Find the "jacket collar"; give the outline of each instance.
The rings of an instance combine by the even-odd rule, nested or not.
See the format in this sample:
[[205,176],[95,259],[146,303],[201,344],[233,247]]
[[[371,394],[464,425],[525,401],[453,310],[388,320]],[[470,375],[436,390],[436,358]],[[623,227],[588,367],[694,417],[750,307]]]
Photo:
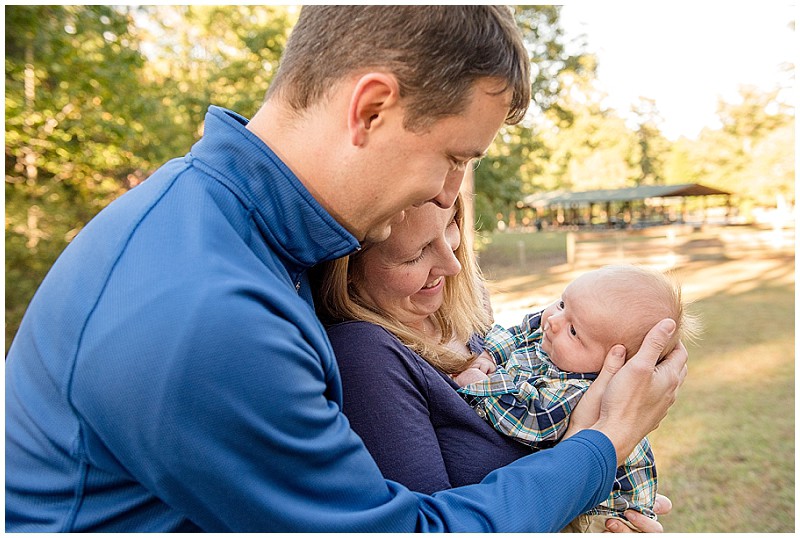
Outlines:
[[354,252],[359,246],[358,240],[324,210],[295,175],[260,138],[245,128],[247,119],[231,111],[211,105],[206,115],[203,137],[192,148],[189,158],[199,161],[212,169],[211,173],[215,178],[229,186],[254,214],[254,219],[264,239],[273,250],[301,269]]

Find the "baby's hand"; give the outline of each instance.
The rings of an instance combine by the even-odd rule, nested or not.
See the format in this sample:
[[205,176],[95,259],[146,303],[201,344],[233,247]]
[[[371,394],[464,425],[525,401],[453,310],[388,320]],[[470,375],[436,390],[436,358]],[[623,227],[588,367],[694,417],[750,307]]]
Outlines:
[[461,387],[484,380],[488,378],[487,374],[477,368],[471,367],[453,377],[453,380]]
[[493,373],[496,369],[496,365],[494,361],[489,354],[484,350],[473,362],[470,366],[470,368],[475,368],[487,375]]
[[461,387],[487,379],[489,374],[493,373],[496,369],[496,365],[488,353],[484,350],[472,363],[468,369],[453,377],[454,381]]

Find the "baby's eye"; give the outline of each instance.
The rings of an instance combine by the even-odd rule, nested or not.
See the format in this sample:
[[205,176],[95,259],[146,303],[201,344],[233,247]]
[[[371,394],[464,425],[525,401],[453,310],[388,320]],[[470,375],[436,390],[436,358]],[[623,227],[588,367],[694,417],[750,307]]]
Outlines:
[[560,311],[561,310],[563,309],[565,305],[563,300],[559,301],[558,300],[557,307]]
[[569,329],[572,336],[577,336],[577,333],[574,327],[575,326],[570,325]]

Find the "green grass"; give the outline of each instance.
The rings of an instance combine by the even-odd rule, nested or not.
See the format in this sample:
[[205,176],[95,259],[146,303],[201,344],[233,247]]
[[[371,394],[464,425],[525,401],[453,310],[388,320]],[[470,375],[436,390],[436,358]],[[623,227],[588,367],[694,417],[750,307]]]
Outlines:
[[490,234],[477,234],[475,242],[482,269],[488,278],[498,278],[515,274],[523,270],[529,271],[539,269],[566,262],[566,232],[541,232],[535,233],[506,232]]
[[[660,519],[667,532],[795,532],[794,399],[794,249],[770,250],[768,246],[756,250],[749,234],[725,239],[716,253],[704,251],[702,256],[688,257],[674,272],[683,284],[684,296],[694,301],[692,308],[702,319],[704,327],[702,339],[689,347],[690,359],[689,375],[670,414],[650,436],[657,462],[660,492],[670,497],[674,505],[672,513]],[[480,255],[481,263],[490,281],[495,309],[520,301],[523,293],[554,295],[578,273],[563,265],[540,269],[531,266],[532,255],[524,266],[515,257],[520,239],[531,252],[557,244],[557,238],[534,234],[497,234]],[[501,247],[506,250],[501,256],[496,253]]]
[[675,501],[674,513],[663,520],[669,531],[681,532],[794,532],[794,474],[794,286],[765,279],[752,289],[741,293],[718,293],[698,301],[694,306],[706,325],[705,336],[699,344],[690,348],[690,374],[669,416],[651,436],[661,481],[661,491]]

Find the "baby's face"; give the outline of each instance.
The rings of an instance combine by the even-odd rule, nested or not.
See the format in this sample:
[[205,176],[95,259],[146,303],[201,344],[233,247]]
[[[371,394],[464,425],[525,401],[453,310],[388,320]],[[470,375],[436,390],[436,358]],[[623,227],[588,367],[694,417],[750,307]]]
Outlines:
[[579,277],[566,287],[561,298],[544,310],[541,321],[543,332],[541,347],[549,356],[553,363],[564,372],[587,373],[599,372],[611,345],[608,341],[609,330],[606,326],[607,312],[603,312],[602,290],[598,289],[593,285],[595,278],[591,272]]

